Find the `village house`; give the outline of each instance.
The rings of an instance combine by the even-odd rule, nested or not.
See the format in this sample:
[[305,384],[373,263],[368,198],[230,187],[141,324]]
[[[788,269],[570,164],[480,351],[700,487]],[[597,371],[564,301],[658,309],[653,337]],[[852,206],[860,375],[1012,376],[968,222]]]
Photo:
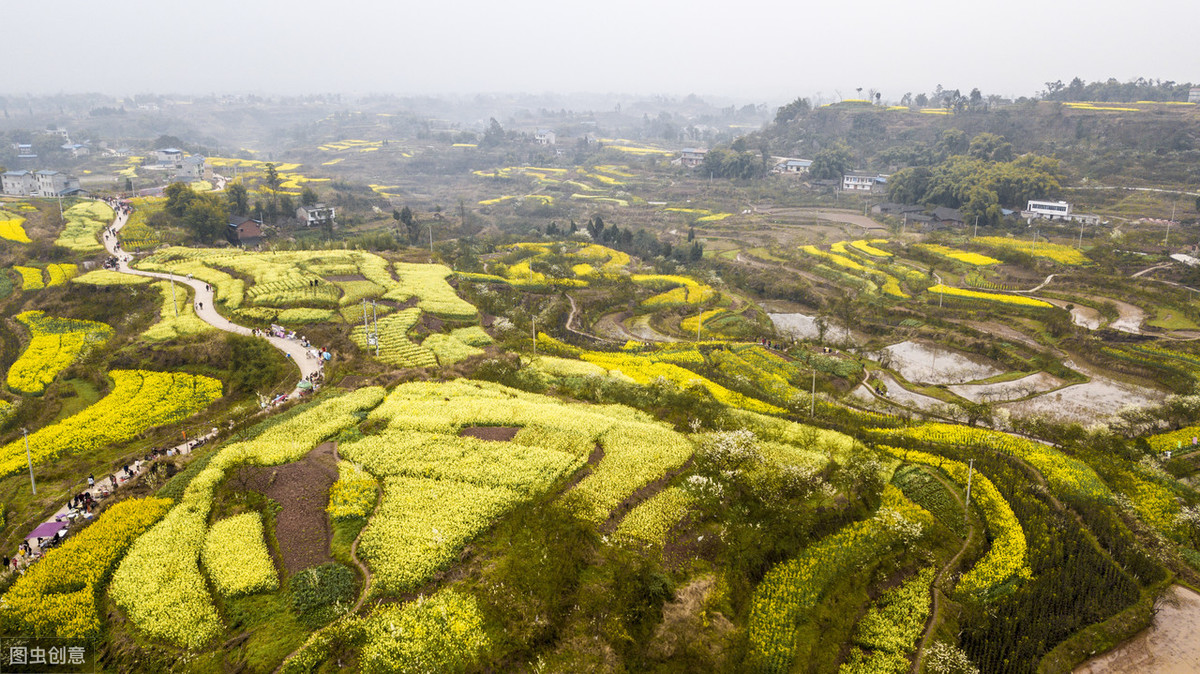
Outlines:
[[32,144],[17,143],[15,147],[19,159],[36,159],[37,155],[33,149]]
[[882,182],[882,177],[875,173],[864,172],[860,171],[851,171],[844,174],[842,182],[842,191],[871,191],[874,187]]
[[704,161],[707,153],[707,149],[695,148],[686,148],[682,150],[679,161],[682,166],[689,168],[694,168],[700,166]]
[[30,171],[24,170],[8,171],[0,175],[0,189],[5,195],[18,196],[32,196],[36,194],[37,184],[34,174]]
[[296,218],[307,227],[312,226],[333,225],[335,218],[335,209],[322,203],[318,203],[310,206],[302,206],[296,209]]
[[74,159],[90,154],[90,149],[86,144],[70,143],[66,143],[61,146],[61,149],[70,153]]
[[248,217],[235,215],[230,217],[226,234],[227,239],[233,244],[250,247],[259,245],[263,237],[262,222]]
[[537,129],[535,136],[535,141],[540,145],[547,146],[556,145],[556,134],[552,130],[546,129]]
[[183,151],[177,148],[164,148],[155,150],[155,158],[158,165],[163,166],[179,166],[184,158]]
[[193,155],[185,158],[179,163],[176,173],[176,179],[209,180],[212,176],[212,170],[205,157],[198,155]]
[[55,197],[80,190],[80,184],[77,178],[52,170],[42,170],[35,173],[37,188],[36,196],[45,197]]
[[812,163],[812,160],[793,158],[779,158],[771,171],[782,174],[803,174],[807,173]]
[[933,209],[932,216],[935,221],[947,226],[960,226],[964,224],[963,216],[960,210],[940,206]]
[[1019,214],[1028,221],[1039,218],[1072,222],[1076,222],[1086,225],[1097,225],[1101,223],[1100,216],[1091,214],[1073,213],[1071,205],[1067,202],[1059,200],[1028,200],[1026,209]]

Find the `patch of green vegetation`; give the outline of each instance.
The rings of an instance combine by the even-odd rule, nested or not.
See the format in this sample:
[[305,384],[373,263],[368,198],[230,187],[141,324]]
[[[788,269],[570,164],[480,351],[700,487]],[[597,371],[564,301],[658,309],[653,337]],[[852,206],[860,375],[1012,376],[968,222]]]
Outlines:
[[291,577],[289,585],[293,609],[303,624],[316,628],[348,612],[353,606],[358,593],[358,582],[356,572],[348,566],[335,563],[329,563],[306,569]]
[[83,379],[70,379],[62,382],[70,387],[68,395],[61,395],[62,405],[59,412],[53,421],[58,421],[75,414],[99,400],[103,395],[93,382]]
[[1195,330],[1200,329],[1200,325],[1189,319],[1183,312],[1176,308],[1159,306],[1155,308],[1155,317],[1147,321],[1148,325],[1166,330]]

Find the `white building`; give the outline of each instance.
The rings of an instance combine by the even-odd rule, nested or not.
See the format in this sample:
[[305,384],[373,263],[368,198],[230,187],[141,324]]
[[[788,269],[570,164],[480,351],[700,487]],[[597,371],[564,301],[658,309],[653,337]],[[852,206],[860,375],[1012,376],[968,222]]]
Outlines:
[[1041,218],[1081,223],[1087,225],[1097,225],[1102,224],[1100,216],[1090,214],[1074,213],[1069,203],[1064,201],[1036,200],[1028,200],[1026,209],[1021,212],[1021,217],[1031,220],[1037,218]]
[[61,146],[61,149],[71,153],[73,158],[77,158],[88,155],[90,153],[90,149],[87,145],[75,143],[66,143]]
[[1054,218],[1055,217],[1065,217],[1071,215],[1071,207],[1069,203],[1064,201],[1029,200],[1024,215],[1028,213],[1040,217]]
[[680,164],[685,167],[692,168],[700,166],[704,161],[707,153],[707,149],[695,148],[686,148],[681,151]]
[[335,218],[335,208],[326,206],[320,202],[311,206],[302,206],[296,209],[296,217],[306,226],[318,226],[328,224],[332,225]]
[[842,191],[871,191],[880,181],[880,177],[878,174],[858,171],[852,171],[844,174],[842,184]]
[[176,166],[180,165],[183,159],[183,151],[176,148],[163,148],[155,150],[155,154],[156,162],[162,166]]
[[210,166],[209,166],[205,157],[198,155],[193,155],[185,158],[178,164],[179,167],[176,173],[176,178],[179,179],[185,178],[197,180],[205,180],[210,179],[212,175]]
[[794,158],[779,158],[772,170],[777,173],[790,174],[802,174],[807,173],[811,165],[812,160]]
[[80,184],[77,178],[52,170],[42,170],[35,173],[37,192],[37,196],[44,197],[56,197],[65,192],[80,189]]
[[36,194],[37,186],[37,182],[33,173],[26,170],[21,170],[17,171],[8,171],[0,175],[0,191],[7,195],[18,196],[32,196]]
[[1200,87],[1192,87],[1189,92],[1188,102],[1193,103],[1200,103]]
[[537,129],[535,136],[535,141],[540,145],[548,146],[556,144],[556,134],[552,130],[546,129]]
[[32,144],[26,144],[20,143],[15,145],[16,147],[19,159],[33,159],[37,158],[37,154],[33,150]]

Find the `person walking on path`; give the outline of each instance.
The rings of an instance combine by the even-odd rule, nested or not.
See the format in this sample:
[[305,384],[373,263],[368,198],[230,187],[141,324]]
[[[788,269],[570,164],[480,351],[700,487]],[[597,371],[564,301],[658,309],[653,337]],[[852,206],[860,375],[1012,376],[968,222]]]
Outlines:
[[95,483],[93,474],[89,474],[88,479],[88,484],[89,488],[92,488]]

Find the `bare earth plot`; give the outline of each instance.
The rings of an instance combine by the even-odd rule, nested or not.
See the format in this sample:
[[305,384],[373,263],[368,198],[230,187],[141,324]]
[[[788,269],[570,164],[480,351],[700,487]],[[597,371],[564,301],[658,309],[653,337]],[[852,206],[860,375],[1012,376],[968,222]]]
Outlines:
[[1103,655],[1093,658],[1074,670],[1074,674],[1193,674],[1200,670],[1200,595],[1176,584],[1160,602],[1151,626],[1123,645]]

